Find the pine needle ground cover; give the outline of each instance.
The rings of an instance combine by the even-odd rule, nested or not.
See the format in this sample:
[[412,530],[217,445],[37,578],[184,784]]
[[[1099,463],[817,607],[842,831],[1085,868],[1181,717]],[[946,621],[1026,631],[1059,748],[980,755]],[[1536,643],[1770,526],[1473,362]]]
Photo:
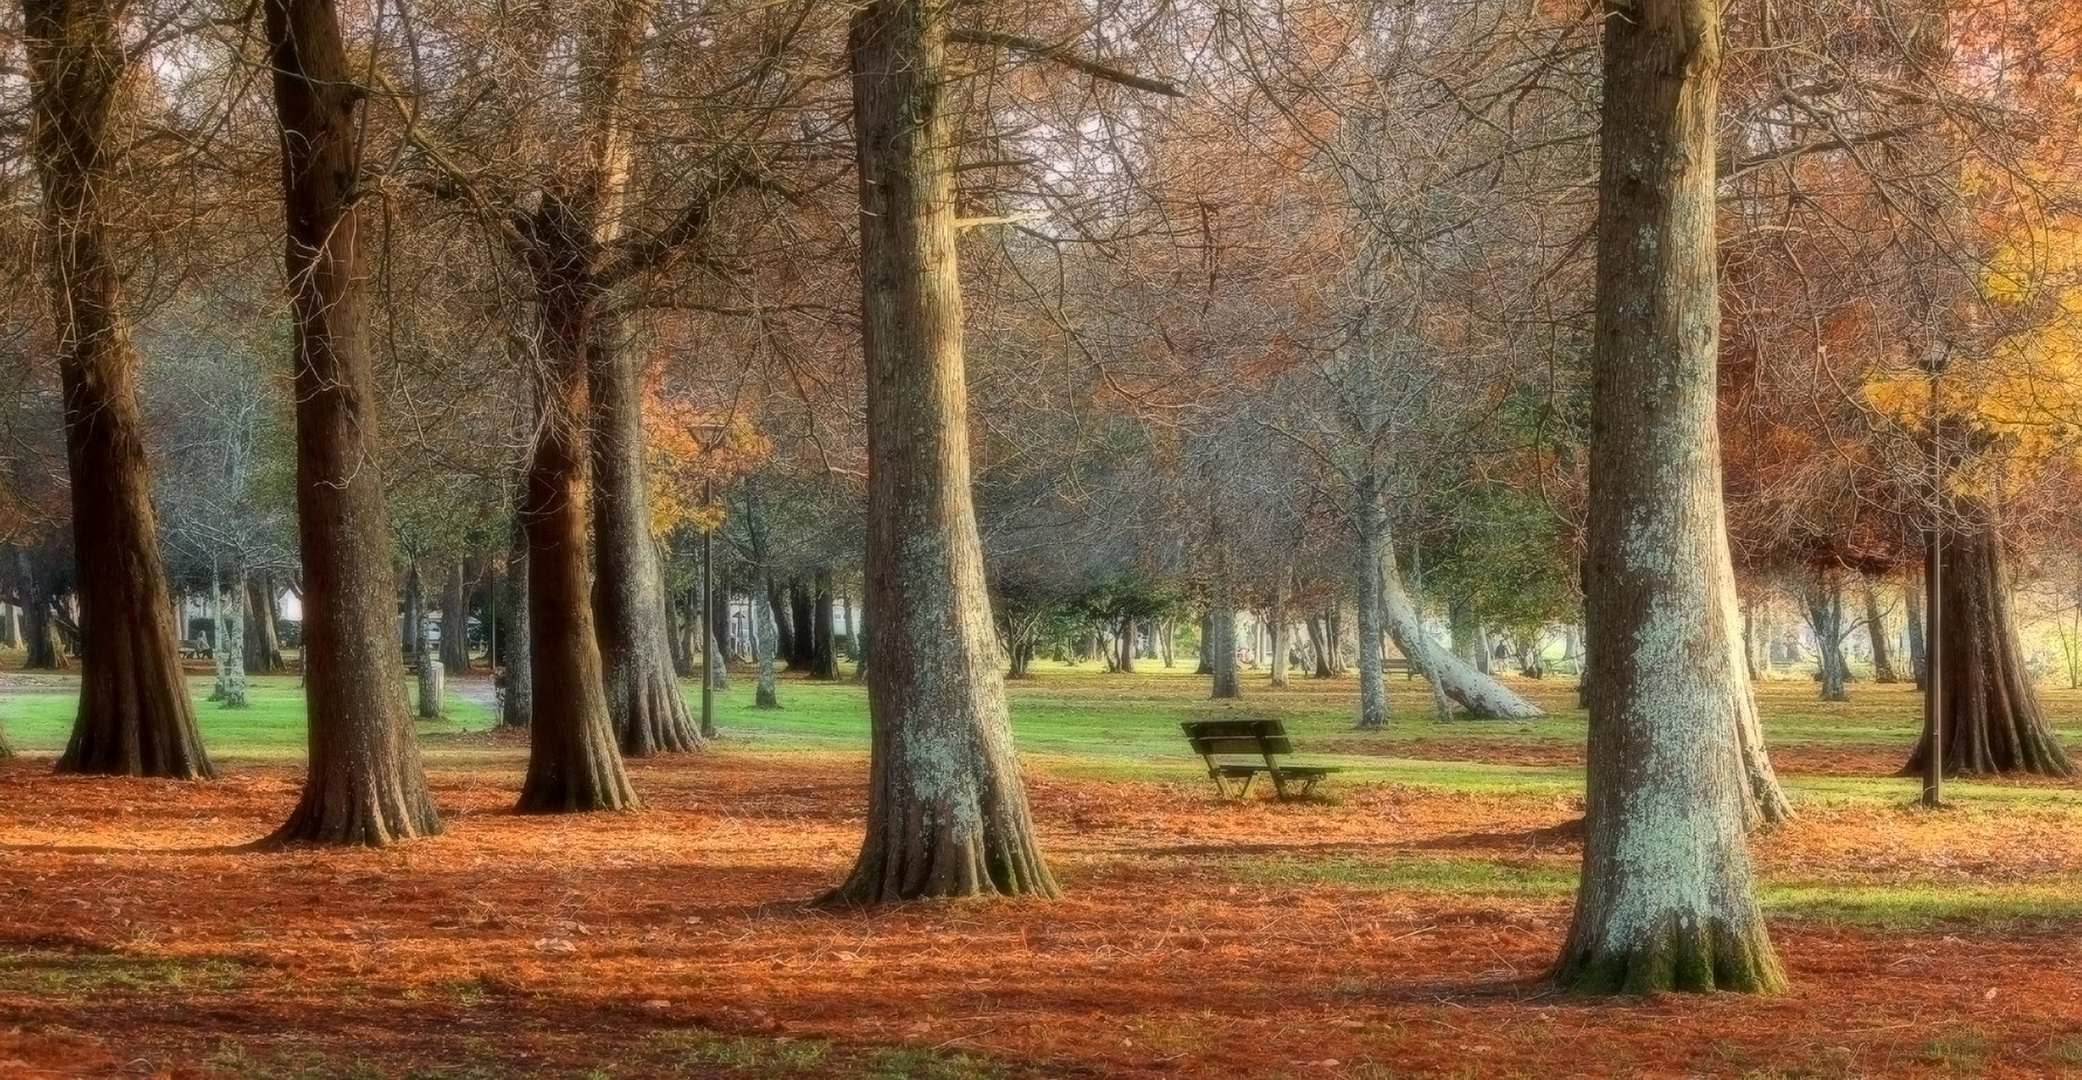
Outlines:
[[[1788,995],[1604,1001],[1561,996],[1538,981],[1566,928],[1579,848],[1582,719],[1564,682],[1515,684],[1558,716],[1533,722],[1436,721],[1421,682],[1395,681],[1397,715],[1386,733],[1354,734],[1350,681],[1307,681],[1218,706],[1184,675],[1112,676],[1046,665],[1012,694],[1037,819],[1067,900],[823,911],[806,902],[843,876],[859,842],[864,795],[865,705],[855,684],[783,683],[784,712],[752,711],[748,678],[720,698],[725,737],[712,752],[630,763],[648,811],[553,818],[512,814],[526,738],[492,730],[484,683],[458,679],[448,722],[422,728],[430,775],[448,827],[441,837],[378,852],[244,850],[286,816],[298,793],[302,727],[294,680],[257,680],[253,710],[198,709],[224,779],[201,784],[51,776],[72,706],[61,679],[0,684],[0,714],[21,757],[0,763],[0,1075],[362,1078],[1286,1076],[2050,1076],[2082,1065],[2082,788],[2043,781],[1957,783],[1949,812],[1915,810],[1913,782],[1894,777],[1913,737],[1914,694],[1863,684],[1849,704],[1822,706],[1808,682],[1763,684],[1773,754],[1802,816],[1755,841],[1773,937],[1795,981]],[[1221,801],[1178,735],[1178,720],[1233,714],[1282,717],[1306,760],[1345,766],[1318,801]],[[2048,692],[2064,739],[2077,740],[2082,695]]]

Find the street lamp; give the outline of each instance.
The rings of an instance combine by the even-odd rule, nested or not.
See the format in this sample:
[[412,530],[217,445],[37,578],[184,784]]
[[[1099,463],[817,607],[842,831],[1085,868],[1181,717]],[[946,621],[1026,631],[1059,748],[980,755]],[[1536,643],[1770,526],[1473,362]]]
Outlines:
[[[712,595],[713,583],[713,537],[715,523],[707,514],[713,503],[713,461],[705,460],[703,485],[702,564],[700,595],[700,636],[703,653],[701,667],[702,672],[700,733],[705,740],[717,734],[713,716],[714,664],[718,652],[714,636]],[[695,436],[707,460],[722,446],[726,431],[722,424],[703,423],[694,426]]]

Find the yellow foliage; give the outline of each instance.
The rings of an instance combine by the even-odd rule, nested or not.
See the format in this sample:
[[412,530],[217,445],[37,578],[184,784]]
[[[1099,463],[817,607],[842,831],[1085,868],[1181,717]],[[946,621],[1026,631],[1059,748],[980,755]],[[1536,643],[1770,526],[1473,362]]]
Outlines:
[[1933,395],[1932,374],[1922,370],[1874,372],[1863,388],[1868,405],[1920,437],[1928,434],[1931,417],[1937,418],[1952,456],[1947,481],[1957,494],[1998,494],[2005,480],[2021,480],[2062,456],[2082,461],[2082,220],[2034,224],[2000,246],[1983,269],[1982,295],[1997,308],[2017,315],[2022,327],[1997,339],[1984,356],[1950,363],[1938,377]]
[[[721,495],[766,459],[771,443],[743,416],[708,413],[685,399],[668,397],[648,387],[642,403],[646,435],[646,474],[653,535],[662,538],[682,526],[705,532],[721,527],[726,515]],[[704,486],[712,483],[715,501],[704,500]]]

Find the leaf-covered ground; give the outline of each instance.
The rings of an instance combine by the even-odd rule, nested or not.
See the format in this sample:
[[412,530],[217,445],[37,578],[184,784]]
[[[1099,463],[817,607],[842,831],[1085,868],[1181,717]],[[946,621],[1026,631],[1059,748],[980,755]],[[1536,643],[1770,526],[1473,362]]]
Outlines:
[[1821,712],[1800,683],[1766,688],[1801,819],[1756,841],[1773,936],[1796,986],[1780,998],[1574,999],[1539,981],[1567,923],[1580,833],[1580,716],[1498,728],[1415,719],[1416,693],[1388,735],[1356,735],[1339,715],[1350,684],[1260,694],[1240,707],[1288,714],[1308,755],[1351,764],[1322,803],[1222,802],[1175,739],[1177,717],[1209,711],[1193,679],[1060,676],[1016,691],[1036,815],[1068,899],[820,912],[805,902],[841,877],[859,841],[864,782],[856,689],[795,684],[792,717],[726,712],[734,736],[710,753],[632,764],[648,811],[551,819],[511,814],[525,739],[486,732],[428,736],[432,778],[450,827],[443,837],[382,852],[242,850],[284,817],[298,792],[296,764],[226,746],[222,781],[203,784],[53,777],[34,703],[0,697],[25,757],[0,764],[0,1076],[417,1077],[1694,1076],[2051,1076],[2082,1067],[2082,803],[2074,786],[2039,782],[1967,785],[1950,812],[1914,810],[1910,783],[1893,778],[1912,697],[1865,686],[1863,704]]

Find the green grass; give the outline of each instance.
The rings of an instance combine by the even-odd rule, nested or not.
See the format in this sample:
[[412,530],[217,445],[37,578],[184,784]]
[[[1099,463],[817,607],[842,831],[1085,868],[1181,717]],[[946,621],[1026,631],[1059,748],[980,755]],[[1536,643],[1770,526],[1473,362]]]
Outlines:
[[[231,710],[207,699],[212,683],[207,676],[190,676],[188,683],[202,737],[214,760],[301,760],[307,749],[304,698],[300,677],[293,675],[255,675],[248,679],[248,707]],[[75,693],[36,692],[0,695],[0,718],[8,739],[18,752],[55,754],[64,750],[78,708]],[[444,701],[445,721],[420,724],[422,735],[480,730],[497,722],[491,710],[450,693]]]
[[31,950],[13,953],[0,953],[0,992],[26,993],[53,998],[83,999],[121,991],[167,992],[230,988],[239,982],[242,968],[234,962],[219,960],[178,960],[129,956],[121,954]]

